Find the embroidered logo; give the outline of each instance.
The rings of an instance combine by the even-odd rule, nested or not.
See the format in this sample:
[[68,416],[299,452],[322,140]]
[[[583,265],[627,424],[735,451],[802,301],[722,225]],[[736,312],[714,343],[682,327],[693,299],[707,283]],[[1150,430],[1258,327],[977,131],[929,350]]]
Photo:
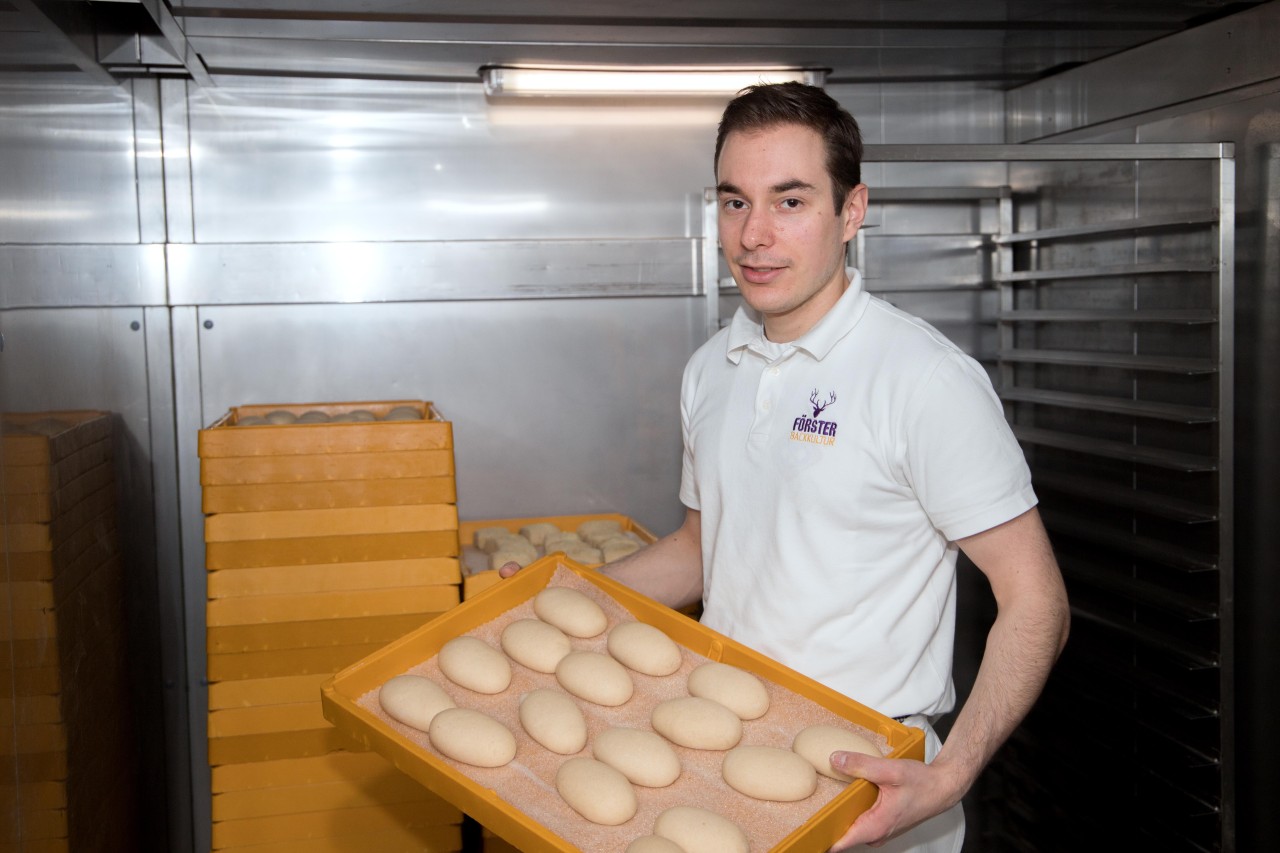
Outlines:
[[802,415],[794,419],[790,440],[827,445],[834,445],[838,423],[831,420],[823,420],[819,418],[827,408],[836,402],[836,395],[833,390],[825,401],[821,401],[819,389],[814,388],[809,399],[812,416]]

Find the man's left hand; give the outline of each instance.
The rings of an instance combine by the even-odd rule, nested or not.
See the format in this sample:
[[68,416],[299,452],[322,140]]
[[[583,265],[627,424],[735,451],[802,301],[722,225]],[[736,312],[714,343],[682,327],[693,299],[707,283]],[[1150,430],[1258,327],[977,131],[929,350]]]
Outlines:
[[876,847],[922,822],[950,808],[959,798],[955,784],[946,770],[914,760],[878,758],[854,752],[836,751],[830,760],[834,768],[856,778],[862,778],[878,786],[879,794],[872,806],[857,819],[830,850],[843,851],[860,844]]

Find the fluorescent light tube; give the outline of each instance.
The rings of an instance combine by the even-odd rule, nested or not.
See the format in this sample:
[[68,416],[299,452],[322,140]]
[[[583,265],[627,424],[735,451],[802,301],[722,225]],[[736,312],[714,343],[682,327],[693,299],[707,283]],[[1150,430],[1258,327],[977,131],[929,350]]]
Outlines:
[[480,71],[486,94],[493,97],[550,96],[568,97],[579,96],[729,96],[749,85],[790,81],[822,85],[826,73],[821,70],[752,68],[579,68],[484,66]]

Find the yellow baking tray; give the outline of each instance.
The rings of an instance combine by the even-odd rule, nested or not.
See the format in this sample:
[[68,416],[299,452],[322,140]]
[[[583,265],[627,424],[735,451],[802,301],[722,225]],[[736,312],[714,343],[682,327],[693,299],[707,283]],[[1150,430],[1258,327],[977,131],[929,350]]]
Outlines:
[[4,493],[16,495],[51,492],[69,485],[82,475],[112,459],[112,444],[110,438],[102,438],[82,447],[78,447],[65,456],[50,463],[3,465]]
[[212,798],[212,819],[218,821],[405,803],[416,803],[420,809],[434,811],[439,824],[461,823],[462,817],[460,810],[425,789],[415,780],[401,773],[388,764],[385,773],[378,777],[358,782],[342,781],[214,794]]
[[208,685],[208,706],[210,711],[229,709],[298,703],[318,699],[320,687],[332,674],[319,674],[224,682]]
[[[431,401],[400,400],[385,401],[242,405],[235,407],[198,436],[198,454],[201,458],[395,451],[402,450],[435,450],[452,448],[452,427]],[[278,409],[300,416],[309,411],[320,411],[331,416],[363,408],[377,417],[377,421],[264,425],[239,425],[241,419],[250,416],[263,416]],[[424,417],[420,420],[381,421],[393,408],[411,407]]]
[[113,484],[114,474],[111,464],[104,463],[96,466],[57,490],[18,495],[7,494],[3,503],[5,520],[9,523],[47,523],[59,517],[96,492]]
[[460,600],[458,587],[453,585],[435,585],[404,589],[386,589],[228,598],[208,600],[206,610],[206,623],[209,627],[351,618],[384,615],[437,613],[456,606]]
[[209,654],[206,659],[207,677],[210,682],[230,681],[337,672],[382,647],[386,643],[377,643],[220,654]]
[[247,791],[338,782],[361,784],[380,778],[389,772],[400,773],[384,757],[373,752],[340,751],[320,756],[214,767],[211,771],[211,789],[215,794],[236,791]]
[[303,510],[288,510],[218,514],[205,518],[205,541],[210,542],[288,539],[306,537],[444,530],[455,530],[458,525],[457,508],[451,504],[426,504],[385,507],[369,507]]
[[220,457],[201,460],[201,485],[247,485],[251,484],[407,478],[450,477],[456,475],[453,450],[412,450],[402,451],[335,453],[242,457]]
[[[499,835],[527,853],[582,850],[525,813],[531,802],[505,802],[497,791],[509,781],[518,789],[528,784],[521,767],[483,770],[448,761],[360,701],[388,679],[428,662],[449,639],[477,630],[495,630],[491,624],[528,604],[554,577],[561,585],[577,585],[639,620],[657,626],[691,654],[750,670],[775,687],[780,704],[810,708],[817,714],[851,723],[884,740],[890,757],[924,759],[924,731],[897,722],[637,593],[598,572],[555,555],[540,560],[511,578],[340,672],[321,689],[326,717]],[[797,822],[770,850],[792,853],[816,853],[827,850],[877,797],[876,788],[862,779],[839,788],[826,803]],[[622,848],[630,838],[649,833],[651,826],[603,828],[592,825],[590,831],[610,833],[608,843]],[[789,804],[769,804],[770,808],[750,807],[755,813],[776,813]],[[673,796],[650,789],[640,793],[657,798]],[[553,780],[543,779],[540,790],[554,789]],[[683,789],[697,801],[701,788]]]
[[[111,431],[110,413],[94,410],[69,410],[6,414],[0,428],[0,461],[5,465],[49,465],[73,452],[78,448],[93,443],[109,436]],[[28,432],[28,428],[44,424],[54,427],[37,434]]]
[[254,734],[223,737],[209,737],[208,742],[208,761],[211,766],[313,756],[352,748],[356,745],[339,730],[330,727],[290,731],[276,731]]
[[[352,835],[348,834],[318,838],[293,839],[263,844],[234,845],[218,848],[219,853],[366,853],[371,850],[380,853],[455,853],[462,850],[462,832],[458,825],[411,827]],[[30,853],[43,853],[43,851],[30,851]],[[25,849],[19,853],[29,853]]]
[[389,642],[421,626],[447,608],[437,607],[425,612],[393,615],[376,615],[363,617],[212,627],[207,629],[206,646],[209,653],[228,653],[359,644],[366,643]]
[[456,480],[454,476],[418,476],[389,478],[276,483],[205,485],[202,490],[202,506],[204,513],[240,512],[443,503],[457,503]]
[[[420,829],[440,825],[439,816],[430,810],[421,809],[417,803],[396,804],[347,809],[340,813],[326,811],[216,822],[212,828],[213,849],[242,845],[261,844],[291,840],[312,840],[342,836],[356,840],[371,833]],[[378,850],[382,848],[367,845],[357,849]]]
[[207,577],[208,598],[297,593],[311,593],[395,588],[442,584],[458,585],[461,581],[460,562],[455,556],[411,559],[295,566],[273,566],[210,572]]
[[218,542],[206,543],[206,567],[210,570],[263,567],[277,565],[298,565],[407,559],[426,557],[449,557],[458,555],[456,530],[432,530],[434,531],[336,536],[301,537],[288,539]]
[[[650,544],[656,540],[655,535],[632,518],[619,513],[601,513],[462,521],[458,528],[460,553],[463,563],[463,600],[469,599],[498,583],[501,579],[497,571],[489,567],[489,555],[474,546],[475,533],[487,527],[503,527],[513,533],[519,533],[521,528],[538,523],[552,523],[564,531],[573,532],[584,522],[594,520],[613,520],[618,522],[624,532],[632,533],[645,544]],[[539,549],[539,556],[546,555]]]

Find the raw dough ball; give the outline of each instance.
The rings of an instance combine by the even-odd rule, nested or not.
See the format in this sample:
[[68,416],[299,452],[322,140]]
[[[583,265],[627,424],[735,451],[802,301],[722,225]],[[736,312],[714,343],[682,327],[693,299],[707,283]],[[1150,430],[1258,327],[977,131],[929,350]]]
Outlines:
[[577,532],[582,539],[590,544],[597,546],[607,539],[622,532],[621,524],[617,520],[609,519],[593,519],[581,523],[577,528]]
[[599,544],[605,562],[612,562],[640,550],[642,544],[625,535],[610,538]]
[[598,549],[593,547],[584,542],[568,542],[558,549],[563,551],[566,557],[585,566],[594,566],[604,562],[602,552]]
[[571,543],[579,545],[585,545],[577,533],[564,531],[561,531],[554,534],[548,534],[542,544],[545,553],[551,553],[555,551],[562,550]]
[[651,723],[655,731],[674,743],[691,748],[709,750],[723,750],[732,748],[742,739],[742,721],[735,713],[724,706],[709,699],[691,696],[667,700],[657,705],[652,712]]
[[607,640],[607,649],[612,656],[628,668],[647,675],[660,677],[672,674],[681,666],[682,658],[679,648],[662,630],[646,623],[636,621],[619,624],[610,631]]
[[540,547],[544,545],[546,539],[553,534],[557,534],[561,532],[558,526],[554,524],[545,522],[540,522],[524,526],[519,529],[519,533],[523,536],[535,546]]
[[604,631],[607,626],[607,618],[601,607],[581,592],[570,587],[552,587],[543,588],[533,599],[533,608],[537,617],[559,628],[570,636],[581,638],[595,637]]
[[325,423],[331,420],[328,414],[319,410],[310,410],[297,418],[297,423]]
[[673,841],[659,836],[651,835],[638,837],[629,844],[624,853],[684,853],[683,849]]
[[[537,742],[549,750],[565,756],[581,751],[587,743],[586,721],[580,709],[567,695],[557,690],[542,688],[531,692],[524,697],[519,706],[519,719],[526,732]],[[798,759],[808,768],[807,764],[793,753],[786,753]]]
[[596,704],[612,707],[624,704],[633,696],[634,687],[629,675],[619,663],[606,655],[589,651],[572,651],[556,665],[555,674],[558,681],[569,693]]
[[498,721],[478,711],[456,707],[440,711],[433,719],[428,732],[431,744],[444,755],[458,761],[480,767],[498,767],[509,763],[516,755],[516,741],[514,735]]
[[516,537],[514,541],[503,540],[504,544],[494,550],[489,556],[489,565],[491,570],[499,569],[508,562],[515,562],[523,568],[529,565],[538,558],[536,549],[521,537]]
[[238,418],[236,422],[236,426],[253,426],[266,424],[267,422],[264,417],[253,415]]
[[494,549],[491,544],[493,540],[501,536],[508,536],[512,535],[510,530],[504,527],[498,526],[491,526],[478,529],[474,534],[474,543],[476,547],[487,553],[491,553]]
[[291,424],[297,422],[297,416],[291,412],[284,410],[276,410],[265,415],[265,419],[268,423],[277,425],[286,424]]
[[655,821],[653,834],[666,838],[676,843],[684,853],[748,853],[749,845],[745,833],[733,822],[716,813],[692,806],[675,806],[661,813]]
[[598,824],[614,826],[624,823],[633,817],[638,807],[634,790],[626,778],[617,770],[591,758],[577,757],[565,761],[556,773],[556,788],[565,801],[576,811],[588,820]]
[[437,661],[442,673],[456,684],[486,695],[500,693],[509,686],[512,675],[510,664],[503,654],[479,639],[468,636],[460,636],[445,643],[438,653]]
[[791,750],[766,746],[738,746],[727,753],[722,763],[722,775],[726,783],[739,792],[757,799],[780,802],[791,802],[805,799],[815,791],[817,784],[817,772],[808,761]]
[[769,708],[769,696],[763,683],[755,675],[730,665],[710,661],[694,669],[688,678],[688,690],[691,695],[713,700],[727,707],[744,720],[752,720],[763,716]]
[[858,752],[875,757],[883,757],[883,753],[869,740],[853,732],[830,725],[814,725],[801,730],[793,740],[792,748],[794,752],[808,761],[821,774],[840,781],[849,782],[855,778],[835,769],[830,762],[831,754],[836,751]]
[[358,422],[369,422],[376,421],[377,419],[376,415],[371,411],[363,409],[357,409],[359,410],[354,410],[350,413],[354,420]]
[[647,787],[665,787],[673,783],[681,774],[681,767],[678,757],[667,741],[657,734],[646,730],[623,728],[611,728],[600,733],[592,740],[592,753],[595,758],[617,769],[633,783]]
[[412,675],[401,675],[388,680],[379,690],[379,702],[387,714],[400,722],[423,731],[427,731],[434,716],[441,711],[455,706],[454,702],[437,683],[428,678]]
[[334,414],[330,419],[330,423],[350,422],[354,422],[357,420],[353,414],[349,412]]
[[384,420],[389,421],[422,420],[423,416],[415,407],[409,406],[398,406],[391,409],[386,415]]
[[533,670],[544,673],[553,673],[559,661],[572,650],[569,638],[555,626],[537,619],[521,619],[511,622],[502,632],[500,640],[503,651],[515,661]]
[[532,548],[532,544],[521,535],[505,531],[486,537],[484,544],[480,546],[482,550],[491,553],[507,547],[524,548]]

